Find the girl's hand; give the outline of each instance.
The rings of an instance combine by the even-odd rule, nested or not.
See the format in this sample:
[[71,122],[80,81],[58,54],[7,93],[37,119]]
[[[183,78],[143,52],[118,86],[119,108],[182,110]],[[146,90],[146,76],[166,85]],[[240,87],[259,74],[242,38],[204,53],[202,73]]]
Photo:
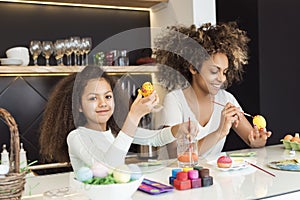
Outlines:
[[239,108],[228,102],[222,111],[221,116],[220,126],[219,124],[218,132],[219,132],[224,136],[228,135],[230,130],[232,126],[237,127],[239,123],[240,118],[238,117],[242,115],[242,114]]
[[250,144],[251,147],[261,147],[265,146],[266,143],[268,138],[272,135],[271,131],[267,131],[266,128],[258,129],[257,125],[256,127],[255,125],[253,129],[251,132],[248,136],[248,137]]
[[147,114],[151,112],[155,106],[159,103],[159,98],[155,90],[151,95],[150,95],[146,97],[141,97],[143,96],[139,93],[137,97],[132,104],[130,109],[130,113],[135,116],[139,118],[140,118]]
[[147,114],[151,112],[156,105],[158,104],[159,100],[159,98],[156,92],[155,90],[152,94],[148,96],[143,98],[141,94],[138,94],[131,106],[128,114],[124,123],[122,127],[123,132],[131,137],[134,137],[135,132],[138,125],[142,117]]

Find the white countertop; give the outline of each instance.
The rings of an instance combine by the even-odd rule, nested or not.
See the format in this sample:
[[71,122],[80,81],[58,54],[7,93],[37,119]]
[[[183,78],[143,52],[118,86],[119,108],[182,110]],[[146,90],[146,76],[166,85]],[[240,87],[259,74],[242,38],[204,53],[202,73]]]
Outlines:
[[[237,152],[256,152],[256,156],[252,157],[245,157],[247,160],[276,175],[276,178],[251,166],[240,170],[224,172],[219,170],[214,166],[208,163],[204,160],[199,161],[201,166],[209,168],[214,182],[212,186],[181,191],[179,190],[174,190],[173,192],[157,195],[151,195],[139,191],[135,192],[131,199],[136,200],[144,200],[161,199],[161,198],[173,200],[180,199],[188,200],[193,199],[214,199],[229,200],[254,199],[272,197],[271,199],[290,198],[295,198],[299,199],[300,195],[300,187],[299,183],[300,177],[300,172],[290,171],[284,171],[268,168],[267,163],[274,161],[296,158],[300,160],[300,152],[296,152],[295,156],[292,157],[289,153],[289,150],[285,150],[282,144],[258,149],[244,149]],[[45,191],[69,186],[69,180],[73,175],[73,173],[63,173],[51,175],[28,177],[26,183],[24,194],[22,199],[30,199],[34,200],[43,199],[41,194]],[[172,169],[177,167],[175,162],[171,160],[168,164],[155,167],[150,170],[148,168],[143,169],[145,178],[158,181],[162,183],[168,184],[169,178]],[[72,199],[85,199],[80,194],[76,194]]]

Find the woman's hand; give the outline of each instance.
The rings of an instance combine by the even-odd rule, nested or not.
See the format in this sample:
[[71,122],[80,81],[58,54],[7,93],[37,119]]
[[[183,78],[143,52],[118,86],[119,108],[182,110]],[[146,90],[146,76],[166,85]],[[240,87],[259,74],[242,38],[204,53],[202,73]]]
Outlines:
[[257,125],[256,127],[255,125],[253,129],[251,132],[248,136],[248,137],[250,144],[251,147],[261,147],[265,146],[266,143],[268,138],[272,135],[271,131],[267,131],[266,128],[258,129]]
[[239,108],[230,103],[227,103],[222,111],[221,115],[221,119],[218,131],[222,136],[224,136],[228,135],[230,130],[232,126],[237,127],[239,123],[240,117],[242,114]]

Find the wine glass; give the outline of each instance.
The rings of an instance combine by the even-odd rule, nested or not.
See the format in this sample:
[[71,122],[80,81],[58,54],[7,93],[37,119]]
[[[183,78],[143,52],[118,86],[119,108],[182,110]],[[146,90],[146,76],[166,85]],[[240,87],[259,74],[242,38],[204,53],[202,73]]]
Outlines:
[[71,63],[72,45],[71,41],[70,39],[66,39],[64,40],[65,54],[67,58],[67,66],[73,65]]
[[54,50],[53,43],[50,41],[43,41],[42,44],[42,53],[46,60],[46,66],[49,66],[49,59],[52,54]]
[[81,40],[80,44],[79,53],[81,61],[81,65],[84,66],[85,62],[84,61],[84,57],[86,45],[87,44],[83,42],[85,41]]
[[63,58],[65,50],[64,40],[56,40],[54,44],[54,48],[55,58],[57,61],[57,65],[64,65],[63,62]]
[[92,47],[92,41],[91,37],[84,37],[86,38],[82,38],[83,47],[83,51],[85,55],[85,65],[88,65],[88,53],[91,51]]
[[79,57],[80,53],[80,49],[81,41],[80,37],[71,37],[70,40],[71,40],[72,52],[74,52],[74,65],[77,66],[78,64]]
[[39,65],[37,63],[37,59],[40,54],[41,54],[42,50],[42,46],[41,42],[37,40],[34,40],[30,42],[30,49],[29,47],[30,53],[31,53],[33,58],[34,64],[35,66]]

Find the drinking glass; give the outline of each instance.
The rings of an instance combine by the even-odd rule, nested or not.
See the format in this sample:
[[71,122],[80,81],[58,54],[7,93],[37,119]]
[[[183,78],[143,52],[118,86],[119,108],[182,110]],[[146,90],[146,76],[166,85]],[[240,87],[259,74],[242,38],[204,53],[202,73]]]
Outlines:
[[188,130],[189,130],[189,134],[180,134],[180,135],[177,139],[177,158],[179,167],[193,167],[197,165],[198,163],[198,148],[197,141],[195,137],[196,134],[191,132],[190,129],[190,122],[191,124],[190,120],[188,124],[184,124],[181,126],[189,126],[185,128]]
[[[79,56],[81,61],[81,65],[84,66],[85,62],[84,61],[84,57],[86,45],[84,42],[84,40],[81,40],[80,45],[79,52]],[[79,61],[78,64],[79,66]]]
[[74,65],[77,66],[78,64],[79,57],[80,53],[80,49],[81,41],[80,37],[72,37],[70,38],[71,42],[71,45],[72,51],[74,54]]
[[42,44],[42,53],[46,60],[46,66],[49,66],[49,59],[52,54],[54,49],[52,41],[43,41]]
[[[94,64],[100,66],[104,66],[105,62],[105,52],[99,51],[101,52],[97,52],[99,53],[94,54],[93,58]],[[87,62],[86,64],[88,64]]]
[[[157,159],[158,157],[158,148],[153,146],[150,144],[148,145],[139,145],[138,153],[138,157],[141,159]],[[140,120],[139,127],[141,127],[147,129],[151,129],[151,119],[152,117],[151,113],[148,114],[142,117],[141,122]]]
[[35,66],[39,65],[37,63],[38,56],[41,54],[42,50],[42,46],[41,42],[42,41],[34,40],[30,42],[30,49],[29,47],[30,53],[31,53],[33,58],[34,64]]
[[92,47],[92,41],[91,37],[84,37],[86,38],[82,38],[83,50],[83,51],[85,55],[85,64],[87,67],[88,63],[88,53],[91,51]]
[[65,52],[64,52],[67,58],[67,66],[73,65],[70,63],[72,63],[71,59],[72,49],[72,44],[70,39],[65,39],[64,42]]
[[55,58],[57,62],[57,65],[64,65],[63,62],[63,58],[65,50],[64,40],[56,40],[54,44],[54,48]]
[[120,53],[121,54],[118,58],[118,66],[128,66],[129,64],[129,59],[127,53],[127,51],[125,50],[121,50]]

